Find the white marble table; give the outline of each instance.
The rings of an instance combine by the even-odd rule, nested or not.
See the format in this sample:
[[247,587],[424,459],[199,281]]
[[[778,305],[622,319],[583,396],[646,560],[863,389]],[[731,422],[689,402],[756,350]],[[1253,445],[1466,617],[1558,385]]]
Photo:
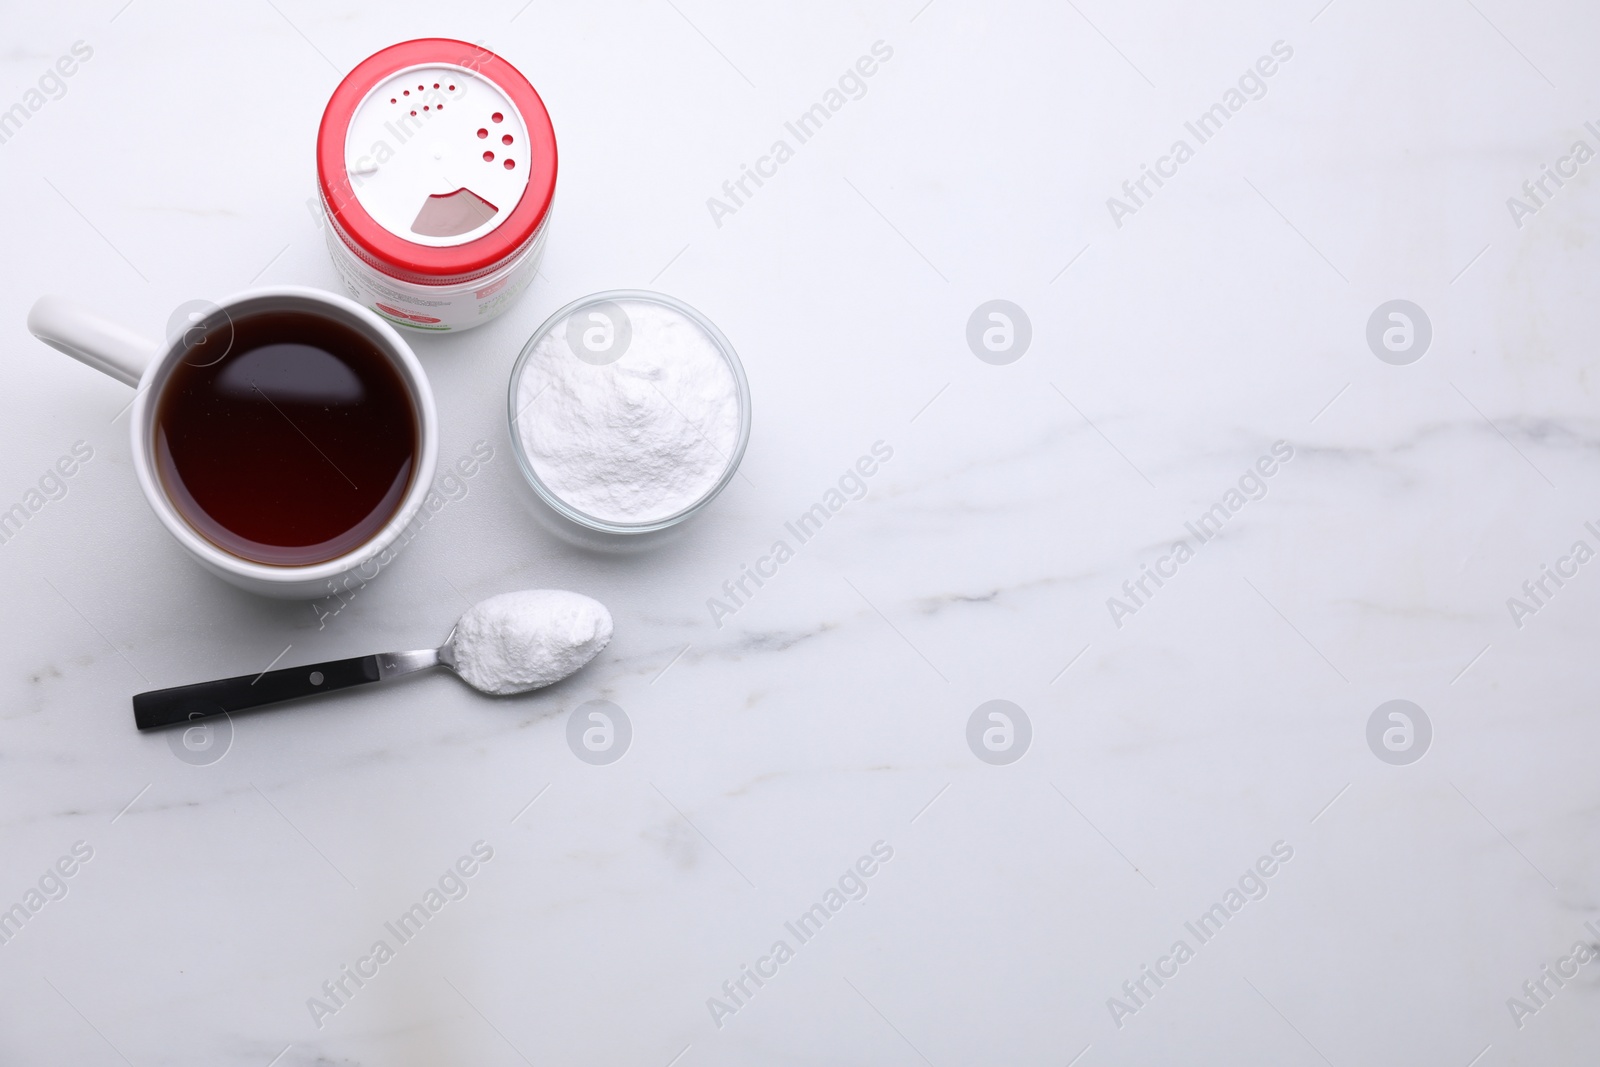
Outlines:
[[[9,1064],[978,1064],[1579,1064],[1595,1058],[1600,965],[1572,946],[1600,940],[1595,668],[1600,565],[1570,551],[1600,548],[1595,361],[1599,166],[1572,145],[1600,149],[1599,15],[1580,4],[1175,4],[1153,14],[1103,2],[718,5],[700,0],[466,5],[106,2],[11,7],[0,52],[0,109],[23,104],[0,148],[8,220],[0,300],[6,355],[0,506],[39,504],[0,549],[8,621],[0,680],[0,907],[22,906],[0,951],[0,1061]],[[482,42],[520,65],[548,101],[563,151],[557,213],[541,277],[511,314],[468,335],[414,339],[440,400],[443,460],[487,441],[495,456],[385,574],[334,617],[241,594],[201,572],[161,530],[131,480],[125,388],[43,348],[23,327],[35,296],[66,291],[154,334],[177,303],[267,283],[335,284],[312,212],[314,129],[341,72],[396,39],[433,33]],[[506,375],[522,342],[552,310],[585,292],[654,287],[702,308],[740,348],[753,387],[756,426],[740,480],[674,542],[625,557],[581,551],[551,536],[526,508],[502,420]],[[134,731],[128,697],[141,689],[437,641],[470,600],[536,585],[580,589],[611,606],[617,639],[582,676],[523,700],[482,699],[445,674],[234,719],[219,760]],[[878,443],[893,455],[725,619],[707,607]],[[613,701],[633,726],[623,758],[592,766],[568,748],[568,716],[588,700]],[[996,298],[1023,309],[1031,343],[977,358],[968,319]],[[1368,346],[1368,318],[1393,299],[1419,307],[1409,351]],[[816,104],[838,106],[803,142],[787,126]],[[93,457],[59,482],[45,476],[80,441]],[[879,41],[873,75],[828,96]],[[1022,709],[1005,724],[973,713],[993,699]],[[731,199],[746,164],[771,175]]]

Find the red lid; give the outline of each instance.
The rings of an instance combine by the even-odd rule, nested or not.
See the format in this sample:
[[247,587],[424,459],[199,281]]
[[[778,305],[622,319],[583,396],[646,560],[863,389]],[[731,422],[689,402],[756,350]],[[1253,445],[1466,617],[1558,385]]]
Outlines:
[[489,273],[533,239],[548,214],[557,176],[557,147],[548,113],[532,85],[506,60],[476,45],[452,39],[432,38],[403,42],[376,53],[354,68],[333,92],[319,128],[317,148],[318,181],[331,222],[353,251],[385,273],[425,284],[459,281]]

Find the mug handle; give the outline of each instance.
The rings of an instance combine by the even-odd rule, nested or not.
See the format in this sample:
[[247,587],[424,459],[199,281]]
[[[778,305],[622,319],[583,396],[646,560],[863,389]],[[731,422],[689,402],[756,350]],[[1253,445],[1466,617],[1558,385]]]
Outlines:
[[28,315],[27,326],[33,335],[50,346],[130,386],[137,387],[145,368],[161,353],[161,346],[127,328],[69,300],[58,296],[43,296],[36,301]]

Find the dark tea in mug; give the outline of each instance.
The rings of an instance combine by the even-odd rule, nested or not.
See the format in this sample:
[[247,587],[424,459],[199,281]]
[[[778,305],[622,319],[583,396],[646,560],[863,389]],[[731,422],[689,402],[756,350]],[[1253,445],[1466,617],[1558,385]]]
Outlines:
[[176,510],[200,535],[228,553],[260,564],[306,567],[339,558],[374,537],[397,514],[414,475],[422,434],[409,388],[386,351],[362,331],[337,320],[302,310],[265,310],[228,316],[217,314],[188,333],[185,356],[172,367],[155,406],[153,451],[158,478]]

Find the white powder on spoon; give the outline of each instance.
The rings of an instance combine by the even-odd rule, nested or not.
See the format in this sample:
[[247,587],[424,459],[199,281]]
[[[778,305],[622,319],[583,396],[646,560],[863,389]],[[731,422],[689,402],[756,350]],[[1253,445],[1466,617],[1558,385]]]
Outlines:
[[578,511],[600,520],[624,524],[653,522],[677,514],[703,498],[725,474],[739,441],[741,413],[738,381],[716,342],[697,323],[673,308],[642,300],[624,300],[608,307],[620,307],[628,320],[620,330],[612,323],[613,338],[628,334],[623,356],[599,365],[575,354],[570,337],[582,338],[589,323],[587,308],[573,314],[583,320],[571,331],[559,325],[538,340],[523,367],[517,386],[517,429],[526,459],[547,488]]
[[496,695],[519,693],[553,684],[580,669],[606,647],[614,630],[608,609],[589,597],[563,590],[530,590],[496,595],[473,606],[459,620],[451,642],[454,649],[456,672],[477,690]]

